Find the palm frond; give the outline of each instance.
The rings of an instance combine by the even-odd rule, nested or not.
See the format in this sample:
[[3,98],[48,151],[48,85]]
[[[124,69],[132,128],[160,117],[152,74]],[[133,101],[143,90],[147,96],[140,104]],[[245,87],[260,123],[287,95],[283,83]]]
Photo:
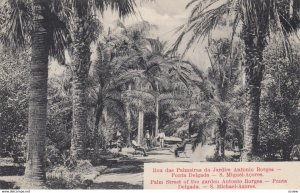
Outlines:
[[0,35],[0,41],[5,45],[16,50],[23,47],[30,42],[31,37],[32,25],[32,12],[31,5],[29,0],[10,0],[6,1],[2,7],[1,6],[0,13],[2,18]]
[[50,36],[49,41],[50,48],[49,51],[49,55],[57,59],[60,64],[65,64],[65,54],[64,52],[66,48],[68,48],[71,42],[70,33],[66,23],[66,21],[64,21],[60,18],[59,18],[57,14],[51,11],[47,18],[48,22],[49,31]]
[[198,1],[201,1],[199,0],[191,0],[186,6],[185,8],[187,9]]
[[199,9],[201,8],[197,8],[190,16],[188,20],[188,23],[182,27],[182,31],[181,33],[175,42],[172,47],[172,52],[177,51],[184,38],[185,37],[190,33],[192,33],[192,35],[187,42],[185,46],[185,48],[182,55],[184,56],[189,49],[191,49],[192,45],[207,36],[217,25],[230,8],[232,1],[227,1],[215,7],[212,7],[220,0],[216,0],[209,3],[206,7]]
[[276,31],[280,33],[280,35],[282,42],[286,55],[286,56],[292,64],[291,49],[291,48],[289,40],[287,36],[288,32],[287,30],[292,30],[288,27],[283,25],[285,24],[280,21],[283,20],[284,20],[285,23],[285,20],[280,18],[284,18],[285,17],[280,17],[279,12],[280,11],[276,9],[272,10],[274,11],[275,23],[275,27],[276,25],[277,29]]
[[126,16],[130,14],[134,14],[136,12],[135,10],[136,4],[134,0],[93,0],[93,2],[92,4],[94,8],[95,9],[99,10],[102,14],[106,9],[110,8],[113,11],[117,11],[119,15],[121,18]]
[[155,98],[154,93],[147,91],[130,90],[126,91],[125,90],[122,94],[122,98],[130,100],[135,99],[139,99],[145,101],[155,101]]
[[144,75],[144,71],[140,70],[130,70],[119,74],[114,74],[117,76],[111,77],[111,78],[108,84],[106,84],[105,90],[108,89],[110,89],[118,87],[131,80],[138,77],[138,78],[142,78],[146,79]]

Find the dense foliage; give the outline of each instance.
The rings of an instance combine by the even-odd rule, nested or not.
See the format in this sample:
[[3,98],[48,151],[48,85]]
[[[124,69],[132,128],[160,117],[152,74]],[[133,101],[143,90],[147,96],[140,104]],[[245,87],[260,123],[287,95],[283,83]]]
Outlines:
[[[285,54],[282,49],[278,48],[275,43],[269,46],[265,54],[266,72],[265,78],[263,82],[262,94],[261,121],[261,128],[260,139],[261,153],[265,155],[269,159],[273,159],[277,155],[281,156],[286,160],[290,159],[290,153],[293,145],[298,133],[300,113],[299,112],[299,80],[300,67],[299,62],[299,53],[295,52],[293,56],[293,61],[289,61],[288,59],[283,59]],[[293,45],[295,50],[298,46],[297,44]]]
[[2,61],[0,67],[0,134],[0,152],[1,156],[8,156],[16,158],[20,157],[25,155],[25,147],[26,145],[25,136],[27,132],[27,117],[26,119],[28,104],[27,92],[28,84],[28,66],[29,62],[28,57],[29,53],[24,51],[20,53],[12,53],[6,50],[1,49],[0,60]]

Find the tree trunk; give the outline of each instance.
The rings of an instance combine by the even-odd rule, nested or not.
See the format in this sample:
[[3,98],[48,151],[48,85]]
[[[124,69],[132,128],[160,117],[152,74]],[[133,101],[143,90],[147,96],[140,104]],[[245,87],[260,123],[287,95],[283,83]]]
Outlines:
[[222,157],[225,157],[225,138],[227,127],[227,121],[222,119],[218,119],[218,123],[219,137],[219,141],[220,151],[219,155]]
[[130,108],[129,104],[126,104],[126,117],[127,133],[127,141],[126,139],[127,146],[130,146],[131,144],[131,135],[130,137],[131,133],[131,119]]
[[108,117],[108,115],[107,106],[104,106],[103,111],[103,122],[106,123],[107,123]]
[[259,120],[260,99],[260,84],[256,86],[252,85],[248,85],[249,90],[247,91],[246,96],[246,105],[247,113],[245,118],[244,137],[243,152],[242,157],[242,161],[250,161],[252,160],[252,156],[255,155],[256,151],[258,147],[258,142]]
[[156,104],[156,112],[155,116],[156,114],[156,118],[155,131],[154,136],[157,136],[158,135],[159,127],[159,101],[157,96],[156,98],[156,102],[155,100]]
[[49,46],[48,40],[49,34],[47,27],[48,25],[45,16],[49,10],[48,0],[33,0],[33,24],[32,47],[32,59],[30,69],[30,77],[29,100],[29,110],[27,144],[27,159],[25,173],[25,183],[26,188],[45,188],[45,182],[46,178],[45,169],[45,160],[46,132],[47,110],[47,91],[48,69],[48,62]]
[[[127,133],[127,145],[128,147],[131,146],[131,115],[130,108],[130,104],[128,101],[126,104],[126,117]],[[132,86],[131,83],[129,83],[128,88],[129,91],[132,90]]]
[[256,34],[256,31],[258,31],[258,27],[256,23],[252,22],[246,26],[243,26],[243,37],[245,44],[245,65],[246,87],[246,112],[244,132],[244,140],[242,156],[241,157],[242,161],[251,161],[254,154],[255,156],[258,146],[259,119],[261,84],[263,74],[264,66],[262,63],[263,55],[263,51],[266,45],[266,32],[264,28],[267,28],[261,26],[259,29],[259,34]]
[[140,145],[142,145],[143,133],[144,127],[143,129],[144,123],[144,113],[142,109],[141,108],[141,102],[142,104],[141,100],[139,103],[140,103],[138,118],[138,134],[137,143]]
[[221,156],[219,155],[220,149],[219,137],[219,135],[217,139],[216,137],[215,147],[214,156],[215,158]]
[[220,136],[219,128],[217,129],[215,129],[215,135],[214,133],[215,137],[215,143],[214,156],[215,158],[219,156],[220,145],[219,141],[220,142],[219,140]]
[[72,26],[73,56],[72,68],[73,72],[73,77],[72,86],[73,90],[72,94],[73,110],[73,125],[71,143],[71,157],[73,161],[80,159],[85,159],[86,147],[85,141],[87,128],[87,107],[86,100],[87,96],[86,89],[86,85],[90,64],[90,54],[91,56],[90,48],[90,44],[84,41],[86,40],[83,38],[87,36],[85,28],[85,20],[77,16],[79,15],[74,14]]
[[104,103],[102,99],[102,96],[100,95],[97,96],[100,98],[98,98],[95,116],[95,120],[94,137],[94,145],[95,153],[98,153],[100,147],[99,142],[100,138],[99,131],[100,120],[102,116],[104,107]]
[[224,158],[225,156],[225,138],[222,136],[220,136],[220,156]]
[[103,113],[104,105],[104,100],[103,102],[102,97],[101,95],[99,96],[98,97],[95,115],[95,128],[98,128],[99,126],[101,117]]

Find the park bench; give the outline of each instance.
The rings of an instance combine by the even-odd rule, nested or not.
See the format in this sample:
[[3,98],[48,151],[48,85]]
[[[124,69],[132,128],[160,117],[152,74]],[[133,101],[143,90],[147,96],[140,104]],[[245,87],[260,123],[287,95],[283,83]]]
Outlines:
[[185,143],[184,147],[179,150],[178,153],[179,156],[182,154],[186,155],[184,156],[187,157],[185,149],[186,144]]
[[290,155],[290,159],[293,160],[296,158],[299,160],[300,160],[300,139],[296,139],[292,147],[292,149]]
[[164,143],[168,145],[172,145],[182,142],[182,140],[180,138],[171,136],[166,136],[164,140]]
[[144,154],[145,149],[139,145],[135,143],[137,142],[133,141],[132,142],[132,146],[134,150],[133,154],[136,155],[140,154],[140,153]]
[[186,146],[187,142],[184,143],[179,145],[177,143],[177,146],[176,150],[178,151],[178,156],[180,156],[182,154],[186,155],[184,156],[187,157],[186,152]]
[[110,140],[108,146],[109,149],[118,148],[119,148],[119,152],[121,152],[124,145],[124,143],[120,140]]

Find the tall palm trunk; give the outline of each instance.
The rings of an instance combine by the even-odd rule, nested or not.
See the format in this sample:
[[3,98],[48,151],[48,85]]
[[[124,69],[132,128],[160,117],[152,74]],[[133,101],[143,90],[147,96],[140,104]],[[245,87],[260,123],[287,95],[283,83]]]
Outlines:
[[141,107],[142,103],[141,99],[139,102],[140,106],[139,109],[140,107],[138,114],[138,139],[137,137],[138,144],[140,144],[141,146],[143,138],[144,122],[144,113]]
[[227,121],[225,120],[219,119],[218,121],[219,137],[219,141],[220,151],[219,155],[222,157],[225,157],[225,136],[227,128]]
[[33,17],[34,15],[33,24],[32,47],[32,59],[30,69],[29,110],[29,119],[27,145],[27,158],[25,174],[25,179],[27,188],[43,188],[46,179],[45,168],[45,152],[47,109],[47,90],[48,68],[48,62],[49,46],[48,39],[49,35],[48,33],[46,15],[49,10],[48,0],[33,0]]
[[102,97],[102,93],[99,93],[97,103],[95,115],[96,119],[95,120],[94,137],[94,143],[95,153],[98,153],[100,146],[99,148],[99,143],[100,135],[99,130],[100,120],[102,116],[104,107],[104,103]]
[[155,100],[156,107],[156,111],[155,115],[156,115],[155,131],[154,136],[157,136],[158,135],[159,127],[159,101],[157,96]]
[[[261,87],[261,83],[263,75],[264,66],[262,63],[263,55],[263,51],[266,45],[266,31],[262,25],[260,28],[258,28],[256,23],[252,23],[247,26],[243,26],[243,37],[245,44],[245,60],[246,92],[246,112],[244,132],[244,140],[242,157],[242,161],[251,161],[253,155],[255,155],[258,147],[259,118],[260,103]],[[258,29],[260,29],[259,33],[255,34]]]
[[87,111],[86,100],[87,96],[86,91],[86,86],[87,79],[90,63],[90,54],[91,56],[90,48],[90,44],[85,42],[86,33],[85,28],[85,20],[80,17],[76,14],[74,14],[73,22],[72,26],[73,54],[73,79],[72,86],[73,90],[72,94],[73,110],[73,125],[71,143],[71,156],[73,161],[79,159],[85,159],[85,152],[86,144],[85,140],[87,128]]
[[126,119],[127,133],[127,137],[126,142],[127,146],[130,146],[131,142],[131,135],[130,137],[131,133],[131,117],[130,110],[130,106],[127,102],[126,107]]
[[225,137],[224,136],[220,136],[219,140],[220,142],[219,141],[220,147],[220,154],[219,155],[224,158],[225,156]]
[[[131,144],[131,118],[130,105],[128,101],[126,104],[126,117],[127,133],[127,146],[130,146]],[[131,83],[129,83],[128,88],[129,92],[132,88],[132,87]]]
[[245,74],[246,78],[245,82],[246,86],[246,112],[244,132],[244,139],[243,150],[241,158],[242,161],[252,161],[252,156],[257,153],[258,143],[259,121],[260,100],[261,90],[261,83],[263,75],[264,67],[262,63],[263,57],[263,52],[265,48],[267,43],[266,38],[269,32],[269,19],[271,3],[274,3],[270,0],[258,1],[247,0],[242,2],[243,9],[242,20],[243,20],[242,37],[244,41],[245,47]]
[[215,128],[215,146],[214,153],[214,157],[219,157],[220,155],[220,131],[218,127],[216,130]]

